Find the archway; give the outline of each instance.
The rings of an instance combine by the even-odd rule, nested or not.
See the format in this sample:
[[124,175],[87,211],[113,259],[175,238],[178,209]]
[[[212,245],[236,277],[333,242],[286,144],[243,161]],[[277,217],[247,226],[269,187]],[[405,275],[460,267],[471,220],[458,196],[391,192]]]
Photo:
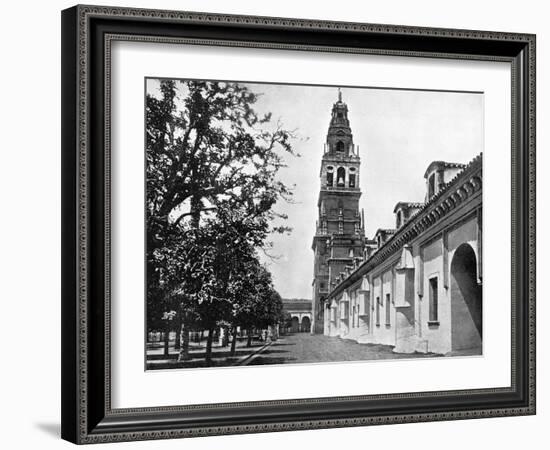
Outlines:
[[451,265],[451,343],[452,351],[470,350],[477,349],[481,350],[482,340],[482,286],[477,283],[477,265],[475,252],[469,244],[461,244],[454,253]]
[[293,316],[292,318],[291,325],[291,330],[289,330],[293,333],[299,332],[300,330],[300,322],[298,317],[297,316]]
[[311,324],[310,319],[308,316],[304,316],[302,319],[301,327],[301,331],[304,332],[310,332]]

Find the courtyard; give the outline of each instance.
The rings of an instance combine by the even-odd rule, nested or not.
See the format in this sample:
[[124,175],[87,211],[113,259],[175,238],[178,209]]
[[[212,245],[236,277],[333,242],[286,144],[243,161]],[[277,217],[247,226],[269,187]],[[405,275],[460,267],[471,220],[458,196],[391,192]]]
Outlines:
[[[411,354],[395,353],[391,346],[376,344],[360,344],[355,341],[315,334],[303,333],[291,333],[282,336],[277,340],[273,342],[254,341],[251,347],[246,347],[246,341],[239,341],[234,357],[230,355],[229,347],[214,345],[211,367],[255,365],[355,361],[408,358],[421,358],[441,356],[433,353],[425,354],[415,353]],[[205,367],[203,346],[194,343],[190,351],[190,359],[186,361],[177,361],[178,352],[171,346],[168,357],[163,354],[162,346],[147,349],[147,369],[197,368]]]

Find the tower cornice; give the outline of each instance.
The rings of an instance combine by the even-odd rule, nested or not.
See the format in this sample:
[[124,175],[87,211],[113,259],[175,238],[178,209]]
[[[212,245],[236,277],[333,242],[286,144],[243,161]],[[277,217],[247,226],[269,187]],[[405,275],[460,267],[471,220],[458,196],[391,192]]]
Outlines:
[[359,156],[354,154],[348,155],[340,155],[324,153],[322,160],[326,162],[332,162],[336,163],[343,162],[347,162],[360,163],[360,158]]

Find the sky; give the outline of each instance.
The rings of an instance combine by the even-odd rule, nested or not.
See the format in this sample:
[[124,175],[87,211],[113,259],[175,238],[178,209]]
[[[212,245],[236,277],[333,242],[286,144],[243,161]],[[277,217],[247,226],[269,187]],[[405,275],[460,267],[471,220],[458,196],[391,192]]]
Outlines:
[[[358,206],[364,209],[366,236],[371,239],[378,228],[393,228],[395,224],[393,209],[398,201],[423,202],[425,195],[424,171],[431,161],[438,160],[466,163],[483,151],[483,93],[423,91],[358,87],[342,87],[342,99],[348,106],[348,115],[355,145],[359,146],[361,199]],[[279,122],[287,129],[294,130],[296,137],[292,143],[297,156],[285,155],[287,167],[280,169],[279,179],[289,186],[295,185],[293,203],[279,201],[275,206],[275,211],[289,216],[285,224],[293,228],[290,234],[274,234],[269,238],[273,245],[268,257],[260,251],[260,257],[272,273],[275,287],[283,298],[312,298],[313,254],[311,246],[318,214],[317,203],[320,186],[319,172],[332,106],[337,100],[339,87],[242,83],[247,85],[251,91],[260,95],[254,108],[260,113],[272,112],[272,124]]]

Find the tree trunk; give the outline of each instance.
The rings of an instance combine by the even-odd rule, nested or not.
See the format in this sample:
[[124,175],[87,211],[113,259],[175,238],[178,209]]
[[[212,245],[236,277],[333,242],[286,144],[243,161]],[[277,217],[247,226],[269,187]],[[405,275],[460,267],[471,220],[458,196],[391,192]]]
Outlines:
[[166,321],[164,333],[164,356],[166,356],[166,358],[169,354],[169,340],[170,328],[169,323],[170,322]]
[[181,342],[181,334],[183,327],[183,322],[179,314],[177,316],[176,329],[176,333],[174,349],[176,350],[180,350]]
[[236,327],[233,327],[232,330],[232,337],[230,354],[231,356],[235,356],[236,352],[237,334],[237,332]]
[[197,194],[193,194],[190,201],[191,224],[193,228],[199,228],[200,222],[200,214],[202,209],[202,205],[201,196]]
[[252,345],[252,329],[248,329],[247,338],[247,347],[251,347]]
[[180,341],[181,343],[179,351],[178,361],[183,361],[189,359],[189,332],[187,329],[186,325],[182,322],[180,331],[179,336],[180,334]]
[[215,331],[211,328],[209,329],[208,330],[208,334],[206,346],[206,353],[205,360],[207,365],[211,365],[211,361],[212,361],[211,357],[212,353],[213,331]]
[[229,327],[224,325],[225,326],[220,327],[219,340],[219,345],[222,347],[227,347],[229,344]]

